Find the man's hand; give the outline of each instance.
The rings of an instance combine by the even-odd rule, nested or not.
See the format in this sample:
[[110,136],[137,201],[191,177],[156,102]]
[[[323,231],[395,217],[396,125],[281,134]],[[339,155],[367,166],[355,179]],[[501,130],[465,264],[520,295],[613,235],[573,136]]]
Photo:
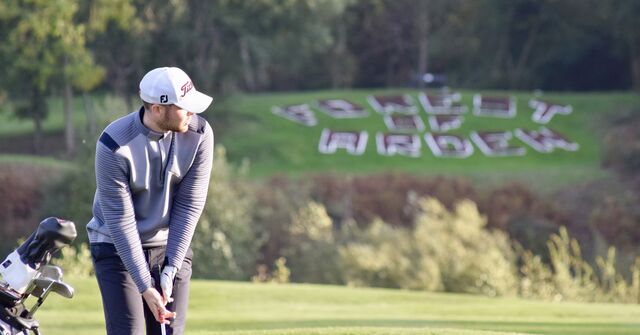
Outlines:
[[169,319],[173,319],[177,316],[175,312],[171,312],[166,309],[164,300],[158,291],[154,288],[150,288],[143,292],[142,295],[147,304],[149,308],[154,314],[155,319],[162,324],[168,324],[170,323]]
[[165,303],[165,304],[173,301],[172,295],[173,289],[173,284],[177,271],[177,267],[167,265],[163,269],[162,274],[161,272],[160,282]]

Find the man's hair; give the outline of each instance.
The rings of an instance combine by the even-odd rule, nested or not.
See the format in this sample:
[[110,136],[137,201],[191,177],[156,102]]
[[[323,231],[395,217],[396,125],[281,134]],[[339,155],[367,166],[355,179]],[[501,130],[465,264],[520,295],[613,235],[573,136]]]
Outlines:
[[150,111],[151,109],[152,104],[145,101],[143,101],[143,105],[145,109],[145,111]]

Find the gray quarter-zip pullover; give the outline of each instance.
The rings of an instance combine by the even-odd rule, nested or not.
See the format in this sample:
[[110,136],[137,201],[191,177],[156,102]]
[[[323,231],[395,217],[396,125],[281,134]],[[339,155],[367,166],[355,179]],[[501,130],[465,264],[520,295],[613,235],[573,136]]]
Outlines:
[[188,131],[184,133],[172,132],[158,133],[147,128],[142,122],[144,107],[111,123],[103,132],[96,146],[96,174],[97,188],[94,200],[92,220],[88,223],[87,228],[90,243],[113,243],[118,253],[141,293],[152,286],[150,273],[146,265],[143,248],[166,245],[167,264],[180,268],[192,238],[196,226],[205,204],[212,165],[214,138],[212,129],[205,119],[196,114],[191,118]]

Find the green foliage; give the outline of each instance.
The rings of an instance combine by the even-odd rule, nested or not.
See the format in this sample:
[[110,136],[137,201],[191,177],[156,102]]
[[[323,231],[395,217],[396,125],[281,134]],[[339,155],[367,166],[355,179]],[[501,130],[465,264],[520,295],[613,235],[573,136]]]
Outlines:
[[83,242],[84,243],[75,243],[77,247],[70,246],[61,249],[59,258],[53,258],[52,264],[60,266],[66,276],[81,277],[88,277],[94,275],[94,269],[88,244]]
[[336,248],[336,243],[333,232],[333,223],[326,211],[324,206],[315,202],[311,202],[293,213],[289,229],[291,239],[283,254],[288,261],[291,272],[291,280],[295,282],[307,282],[337,284],[342,282],[338,261],[338,254]]
[[524,297],[532,297],[558,301],[567,300],[572,301],[640,303],[640,256],[631,267],[631,280],[627,282],[617,270],[616,253],[615,248],[609,248],[606,257],[598,256],[596,260],[597,266],[595,270],[588,262],[584,260],[577,240],[570,237],[566,227],[561,227],[559,233],[552,235],[547,244],[549,249],[550,259],[550,264],[543,263],[539,256],[535,256],[529,252],[525,252],[522,258],[520,288],[520,295]]
[[[96,188],[95,167],[95,148],[98,134],[95,138],[91,138],[83,143],[76,158],[72,162],[76,168],[68,169],[64,175],[51,185],[47,185],[45,192],[47,195],[40,206],[40,213],[42,217],[54,216],[64,218],[75,222],[79,231],[78,240],[82,242],[87,242],[87,236],[84,232],[86,225],[93,216],[93,202]],[[120,99],[111,95],[107,95],[95,104],[97,118],[96,123],[98,128],[102,129],[114,119],[123,115],[125,110],[124,102]]]
[[252,223],[251,217],[254,201],[247,184],[239,177],[246,173],[246,167],[236,171],[234,167],[226,161],[224,146],[217,145],[216,149],[209,188],[207,202],[193,238],[192,247],[194,251],[194,258],[193,271],[195,277],[229,279],[249,279],[255,267],[258,250],[262,243],[262,239]]
[[427,177],[400,173],[388,172],[380,174],[372,174],[361,176],[347,176],[329,173],[315,175],[312,179],[312,197],[325,205],[332,218],[339,222],[352,219],[359,223],[370,222],[378,218],[391,225],[404,226],[411,226],[414,220],[415,212],[407,207],[407,202],[416,197],[430,196],[438,199],[449,208],[456,202],[465,198],[474,198],[477,191],[465,178],[456,177],[434,176]]
[[71,171],[67,172],[60,180],[47,188],[45,192],[47,194],[40,208],[41,216],[46,217],[53,216],[67,219],[74,222],[79,232],[78,239],[81,242],[88,242],[85,227],[93,216],[93,203],[96,187],[93,147],[85,146],[76,161],[77,167]]
[[473,202],[464,200],[457,203],[453,211],[449,211],[436,199],[421,199],[418,204],[423,213],[417,217],[416,227],[414,232],[418,249],[421,255],[434,258],[440,269],[442,281],[446,291],[477,293],[493,296],[500,295],[509,295],[515,293],[517,283],[516,270],[514,266],[515,258],[508,236],[500,231],[490,231],[486,229],[487,219],[481,215]]
[[0,35],[2,39],[0,46],[0,58],[5,59],[0,66],[0,71],[4,74],[0,80],[0,89],[9,93],[14,104],[14,113],[21,118],[32,119],[34,124],[34,152],[42,152],[42,121],[48,113],[46,98],[49,94],[64,92],[65,143],[68,157],[75,156],[75,134],[73,120],[73,87],[86,92],[96,87],[105,78],[106,70],[95,62],[92,54],[86,47],[87,30],[85,23],[78,20],[79,2],[74,0],[58,0],[52,1],[31,0],[27,1],[8,1],[5,12],[0,17]]
[[415,244],[410,231],[402,228],[394,228],[378,220],[372,223],[367,229],[360,231],[354,227],[349,228],[355,236],[355,240],[347,242],[346,246],[339,248],[343,272],[348,285],[357,286],[371,286],[416,289],[423,289],[432,291],[443,290],[443,285],[438,265],[430,258],[416,255]]
[[479,214],[475,204],[469,201],[460,201],[451,213],[436,199],[422,199],[417,202],[421,213],[417,216],[414,230],[392,228],[381,222],[376,222],[364,231],[356,232],[356,239],[339,250],[347,282],[356,285],[372,285],[456,292],[478,293],[492,296],[514,294],[517,284],[516,272],[514,267],[515,255],[505,234],[498,232],[490,232],[485,229],[486,219]]
[[273,272],[273,276],[272,281],[276,282],[277,283],[289,283],[290,281],[291,272],[290,270],[286,265],[286,259],[283,257],[281,257],[276,260],[275,265],[275,269]]
[[544,263],[539,255],[534,255],[531,251],[527,250],[521,256],[521,260],[522,264],[520,268],[521,275],[519,289],[519,295],[525,298],[532,298],[555,299],[556,292],[552,280],[553,274],[548,265]]
[[0,213],[0,258],[17,246],[15,242],[20,239],[25,239],[31,234],[43,217],[40,214],[40,206],[49,196],[46,190],[76,168],[72,165],[49,159],[25,156],[0,155],[0,162]]
[[4,74],[1,87],[12,93],[12,100],[29,99],[24,92],[50,92],[56,83],[67,82],[84,89],[90,89],[96,86],[104,75],[104,70],[95,64],[90,53],[86,48],[86,29],[84,24],[75,21],[75,16],[78,10],[78,2],[70,0],[59,0],[55,1],[11,1],[6,6],[4,15],[0,16],[0,31],[5,32],[0,53],[7,62],[2,63]]
[[252,220],[256,229],[260,231],[265,240],[261,248],[258,260],[259,264],[257,270],[259,274],[264,273],[270,276],[276,267],[277,260],[282,257],[292,241],[291,232],[291,221],[294,214],[310,202],[309,187],[305,183],[297,182],[289,178],[281,176],[277,176],[260,183],[254,183],[254,194],[256,198],[256,204],[254,208]]
[[631,176],[640,169],[640,135],[637,130],[640,125],[640,106],[634,106],[633,108],[621,113],[610,121],[612,128],[608,130],[604,140],[606,151],[604,158],[604,163],[619,171]]
[[291,271],[286,265],[286,258],[281,257],[276,260],[274,265],[275,269],[269,275],[268,271],[268,267],[264,264],[260,264],[257,268],[257,274],[252,277],[252,282],[259,283],[273,283],[282,284],[290,282]]

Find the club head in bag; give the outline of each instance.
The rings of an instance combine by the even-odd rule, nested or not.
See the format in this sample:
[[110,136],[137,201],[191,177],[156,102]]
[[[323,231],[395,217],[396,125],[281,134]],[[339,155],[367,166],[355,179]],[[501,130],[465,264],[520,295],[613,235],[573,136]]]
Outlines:
[[53,265],[45,265],[47,266],[43,266],[40,270],[40,276],[43,277],[53,279],[59,281],[62,279],[63,275],[62,269],[60,267]]
[[36,287],[42,289],[44,293],[47,291],[54,292],[66,298],[72,298],[74,294],[74,289],[69,285],[61,281],[48,278],[36,278],[34,281]]

